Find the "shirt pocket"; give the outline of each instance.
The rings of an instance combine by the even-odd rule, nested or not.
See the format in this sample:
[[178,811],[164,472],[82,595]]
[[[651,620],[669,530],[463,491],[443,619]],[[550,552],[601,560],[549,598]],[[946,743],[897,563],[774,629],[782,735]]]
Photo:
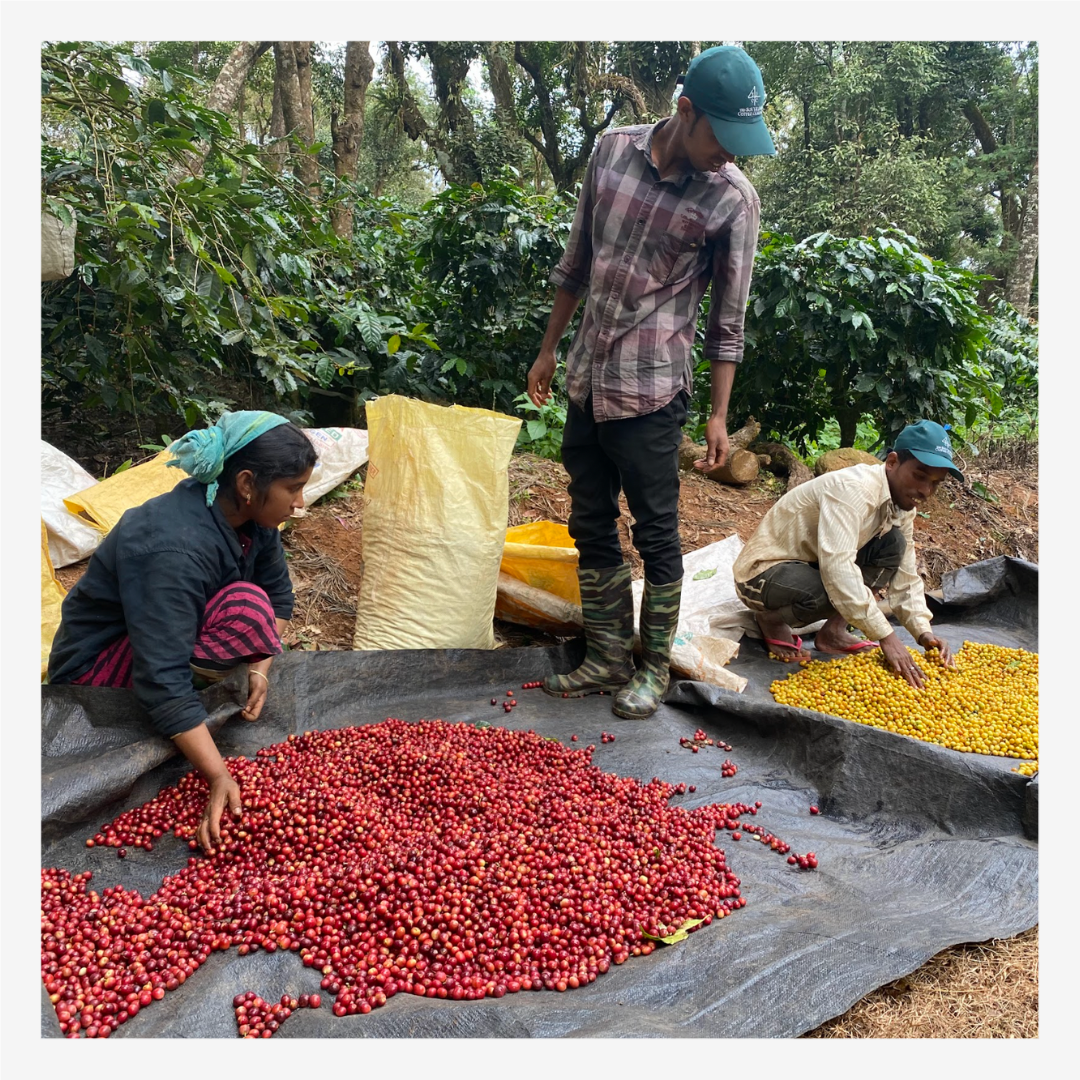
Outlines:
[[699,276],[704,270],[706,263],[706,248],[703,235],[690,235],[678,233],[668,233],[662,237],[654,252],[649,264],[648,271],[649,276],[664,286],[670,285]]

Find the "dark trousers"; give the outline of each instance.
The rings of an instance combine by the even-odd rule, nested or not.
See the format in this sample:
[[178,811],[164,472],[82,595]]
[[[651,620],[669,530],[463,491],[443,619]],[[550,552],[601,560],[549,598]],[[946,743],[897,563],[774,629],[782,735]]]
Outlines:
[[624,562],[616,524],[620,513],[618,498],[621,487],[633,518],[632,540],[644,562],[646,579],[659,586],[681,580],[683,572],[681,544],[678,529],[678,502],[679,490],[678,451],[686,418],[688,396],[684,390],[664,408],[647,415],[597,423],[593,417],[591,395],[583,409],[571,402],[568,407],[562,446],[562,461],[570,477],[571,510],[568,527],[579,553],[579,566],[583,569],[604,569]]
[[[791,626],[802,626],[830,617],[836,613],[827,594],[817,563],[789,561],[778,564],[737,587],[738,596],[753,610],[773,612]],[[872,539],[857,552],[855,561],[867,586],[872,589],[882,588],[891,580],[904,555],[906,542],[899,528],[894,527],[882,537]]]

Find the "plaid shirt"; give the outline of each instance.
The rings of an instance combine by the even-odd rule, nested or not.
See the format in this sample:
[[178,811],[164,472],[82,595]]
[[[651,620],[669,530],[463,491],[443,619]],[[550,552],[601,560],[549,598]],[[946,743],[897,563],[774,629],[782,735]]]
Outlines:
[[752,185],[732,163],[715,173],[689,171],[661,179],[651,157],[652,137],[666,120],[657,124],[614,129],[602,135],[587,168],[569,242],[549,282],[587,300],[581,322],[566,359],[568,397],[582,408],[591,391],[594,419],[602,421],[649,414],[665,406],[682,390],[692,390],[691,352],[700,304],[711,276],[713,285],[705,341],[705,357],[711,361],[742,361],[743,325],[759,228],[760,202]]

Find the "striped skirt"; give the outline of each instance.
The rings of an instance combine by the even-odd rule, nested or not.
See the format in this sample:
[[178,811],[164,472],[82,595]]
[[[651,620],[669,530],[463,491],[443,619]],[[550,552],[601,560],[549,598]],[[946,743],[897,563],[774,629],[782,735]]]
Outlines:
[[[211,671],[224,672],[242,663],[256,662],[283,652],[274,611],[267,595],[260,587],[247,582],[235,582],[221,589],[207,604],[190,660],[191,666],[201,674],[208,675]],[[105,648],[85,674],[74,680],[74,684],[122,688],[130,688],[132,684],[133,653],[130,638],[125,634]]]

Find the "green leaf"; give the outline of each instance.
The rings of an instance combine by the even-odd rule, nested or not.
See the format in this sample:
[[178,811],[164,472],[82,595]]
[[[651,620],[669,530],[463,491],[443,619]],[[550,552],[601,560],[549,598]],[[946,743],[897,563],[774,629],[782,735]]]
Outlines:
[[465,359],[464,358],[458,358],[455,365],[459,375],[465,376],[467,367]]
[[971,484],[972,491],[980,498],[991,503],[997,503],[1000,501],[998,497],[986,487],[986,485],[980,481],[973,481]]
[[87,350],[92,357],[101,363],[106,363],[109,358],[109,354],[105,347],[94,335],[87,333],[84,337]]
[[392,356],[397,352],[401,344],[401,338],[398,334],[394,334],[389,339],[387,343],[387,353]]
[[671,935],[658,937],[643,932],[643,937],[669,945],[683,941],[687,938],[690,930],[704,922],[704,918],[686,920],[682,926]]
[[378,315],[366,308],[361,308],[356,314],[356,325],[366,348],[373,352],[379,349],[382,339],[382,329]]
[[62,203],[51,203],[50,207],[64,226],[70,228],[74,223],[74,219],[68,207]]
[[315,368],[315,376],[321,387],[328,388],[332,383],[334,374],[335,366],[330,357],[326,356],[322,356],[317,362]]
[[712,568],[710,569],[704,569],[699,571],[693,576],[692,580],[696,581],[699,580],[706,580],[715,576],[717,572],[717,568]]
[[249,272],[253,277],[257,277],[257,258],[255,249],[251,242],[247,242],[243,247],[241,255],[242,261]]
[[237,281],[233,274],[226,268],[216,263],[212,263],[218,276],[223,283],[229,285],[236,285]]
[[535,441],[542,439],[548,433],[548,427],[544,420],[540,418],[535,418],[527,421],[526,426],[530,440]]
[[192,153],[198,154],[203,151],[189,140],[178,138],[163,138],[160,140],[163,145],[173,149],[185,150]]
[[240,341],[245,337],[246,331],[242,328],[229,331],[221,336],[221,343],[226,346],[235,344]]

